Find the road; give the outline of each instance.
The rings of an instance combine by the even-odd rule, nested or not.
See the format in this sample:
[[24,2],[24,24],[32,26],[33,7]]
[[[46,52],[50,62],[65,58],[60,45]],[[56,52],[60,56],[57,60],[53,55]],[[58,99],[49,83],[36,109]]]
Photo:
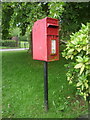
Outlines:
[[28,50],[30,48],[19,48],[17,49],[0,49],[0,51],[17,51],[24,50]]

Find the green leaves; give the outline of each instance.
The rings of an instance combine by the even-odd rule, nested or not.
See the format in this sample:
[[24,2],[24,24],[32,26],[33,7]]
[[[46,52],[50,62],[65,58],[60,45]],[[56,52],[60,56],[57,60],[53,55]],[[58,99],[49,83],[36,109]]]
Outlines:
[[19,38],[21,31],[19,27],[15,27],[17,28],[10,28],[10,30],[9,30],[12,37],[14,36],[18,36]]
[[78,62],[82,62],[83,60],[84,59],[80,56],[77,56],[76,62],[77,61]]
[[12,30],[11,29],[18,27],[21,29],[21,34],[22,36],[25,35],[25,34],[27,30],[30,34],[30,32],[32,29],[33,23],[39,19],[41,19],[47,16],[46,13],[47,13],[46,8],[43,8],[42,5],[44,3],[34,2],[36,3],[32,2],[15,2],[9,3],[5,2],[7,3],[3,3],[2,12],[3,13],[2,16],[2,22],[3,20],[2,25],[3,27],[2,28],[3,36],[2,34],[3,38],[9,37],[7,36],[11,37],[9,33],[9,31],[11,32]]
[[75,49],[70,49],[68,52],[68,54],[72,54],[72,53],[74,50]]
[[80,70],[80,76],[84,70],[85,66],[84,64],[83,64]]
[[80,76],[84,70],[85,66],[83,63],[78,63],[80,64],[76,64],[74,68],[76,69],[80,68]]
[[[83,96],[85,99],[86,100],[89,95],[89,82],[88,78],[90,77],[90,58],[89,54],[90,55],[88,51],[90,51],[90,47],[89,47],[90,45],[87,43],[90,43],[88,37],[89,34],[87,33],[89,32],[88,25],[87,26],[83,24],[82,25],[81,29],[77,32],[72,34],[70,37],[71,38],[68,42],[66,46],[66,48],[63,52],[63,57],[65,57],[67,59],[72,59],[70,60],[74,59],[72,60],[74,61],[69,64],[67,75],[67,79],[69,82],[71,84],[75,82],[76,84],[77,92],[78,94]],[[72,64],[74,62],[75,64],[72,65]]]
[[85,56],[84,57],[78,56],[77,57],[76,61],[80,63],[75,65],[77,66],[73,67],[77,69],[80,68],[81,68],[80,71],[80,75],[81,75],[85,68],[86,67],[87,69],[87,65],[89,61],[89,57]]
[[76,68],[77,69],[82,67],[84,65],[81,63],[77,64],[76,64],[74,68]]
[[64,10],[64,7],[62,7],[66,4],[63,2],[49,2],[48,4],[50,11],[49,17],[55,18],[59,19],[62,14]]

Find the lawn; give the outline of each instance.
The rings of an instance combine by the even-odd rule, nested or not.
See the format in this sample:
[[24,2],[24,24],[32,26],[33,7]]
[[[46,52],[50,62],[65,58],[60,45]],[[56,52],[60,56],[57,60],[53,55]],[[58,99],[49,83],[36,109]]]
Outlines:
[[59,61],[49,62],[48,65],[49,73],[48,77],[49,87],[49,108],[48,112],[45,112],[44,107],[44,71],[43,64],[45,64],[41,61],[36,61],[32,59],[32,55],[31,55],[26,50],[24,51],[3,52],[2,54],[2,58],[3,62],[2,67],[2,97],[2,104],[3,110],[2,112],[3,118],[75,118],[82,114],[88,113],[87,112],[87,108],[88,108],[87,104],[82,98],[75,95],[75,89],[73,85],[69,85],[66,79],[66,70],[64,66],[65,62],[66,64],[68,62],[63,58],[61,56]]

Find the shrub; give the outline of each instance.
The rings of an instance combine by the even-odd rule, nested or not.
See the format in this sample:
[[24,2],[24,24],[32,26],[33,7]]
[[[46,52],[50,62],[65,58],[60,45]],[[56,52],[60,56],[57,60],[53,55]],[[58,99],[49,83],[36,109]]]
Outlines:
[[16,47],[16,40],[2,40],[1,42],[0,40],[0,45],[10,47]]
[[86,25],[82,24],[82,26],[80,30],[78,32],[74,33],[70,36],[70,40],[67,42],[65,50],[62,53],[63,57],[65,57],[68,61],[70,58],[70,63],[65,65],[68,69],[68,71],[66,75],[67,75],[67,79],[71,85],[73,82],[75,86],[76,86],[77,90],[76,94],[83,96],[85,100],[89,100],[88,99],[90,95],[90,86],[89,88],[90,82],[90,58],[89,60],[90,54],[90,35],[89,37],[90,33],[90,25],[89,23]]

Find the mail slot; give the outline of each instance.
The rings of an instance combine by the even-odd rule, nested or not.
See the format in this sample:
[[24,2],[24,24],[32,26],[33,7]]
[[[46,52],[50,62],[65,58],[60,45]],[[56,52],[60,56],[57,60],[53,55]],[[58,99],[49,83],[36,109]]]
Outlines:
[[39,20],[35,22],[32,30],[32,34],[33,50],[33,58],[34,60],[38,60],[47,61],[47,62],[52,61],[59,60],[59,29],[58,20],[53,18],[46,17],[46,18]]
[[54,25],[50,24],[52,25],[49,24],[47,28],[47,34],[50,35],[58,35],[58,26]]

